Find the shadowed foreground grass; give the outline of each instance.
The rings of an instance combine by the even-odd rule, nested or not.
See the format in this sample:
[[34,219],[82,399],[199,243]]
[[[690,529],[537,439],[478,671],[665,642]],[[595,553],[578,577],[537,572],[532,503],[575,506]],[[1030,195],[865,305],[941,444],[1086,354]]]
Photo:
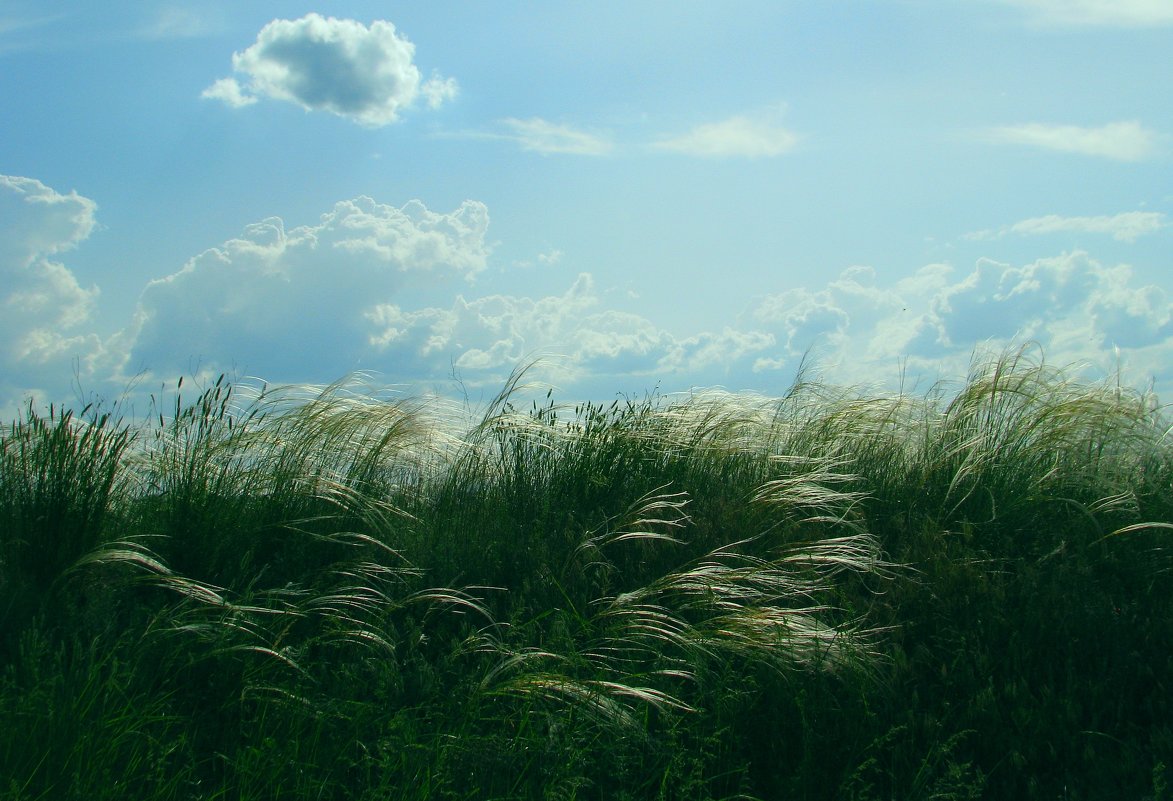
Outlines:
[[28,410],[1,434],[0,459],[0,799],[531,799],[768,799],[1165,798],[1173,750],[1173,584],[1167,547],[1173,525],[1173,453],[1153,397],[1073,379],[1025,350],[977,364],[957,391],[874,397],[800,380],[784,398],[708,393],[562,408],[551,400],[522,406],[514,380],[473,424],[438,401],[382,397],[345,383],[317,391],[269,389],[246,399],[222,380],[190,397],[181,386],[150,421],[131,426],[101,411]]

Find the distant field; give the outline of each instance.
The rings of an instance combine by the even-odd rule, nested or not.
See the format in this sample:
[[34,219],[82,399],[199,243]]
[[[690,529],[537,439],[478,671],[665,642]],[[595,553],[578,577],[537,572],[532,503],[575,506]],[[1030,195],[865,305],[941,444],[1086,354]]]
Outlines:
[[0,434],[0,799],[1166,799],[1173,760],[1173,458],[1168,419],[1152,397],[1123,387],[1077,381],[1029,349],[977,364],[954,391],[878,396],[801,380],[782,398],[711,392],[562,407],[555,398],[523,402],[514,381],[472,423],[435,400],[379,397],[345,383],[317,391],[273,389],[245,399],[228,383],[174,389],[145,421],[121,421],[113,410],[29,409]]

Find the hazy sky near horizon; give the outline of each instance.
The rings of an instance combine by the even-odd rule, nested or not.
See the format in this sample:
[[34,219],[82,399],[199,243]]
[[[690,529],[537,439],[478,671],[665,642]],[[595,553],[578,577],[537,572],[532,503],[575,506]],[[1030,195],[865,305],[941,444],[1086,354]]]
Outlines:
[[1173,0],[924,0],[526,3],[224,2],[8,2],[0,6],[0,407],[11,411],[28,396],[47,402],[147,388],[197,373],[254,376],[276,383],[329,382],[358,370],[417,391],[464,389],[492,394],[518,364],[542,356],[531,378],[556,385],[559,397],[601,399],[702,385],[782,393],[808,351],[829,379],[846,383],[963,376],[973,350],[1033,340],[1055,364],[1083,360],[1173,393]]

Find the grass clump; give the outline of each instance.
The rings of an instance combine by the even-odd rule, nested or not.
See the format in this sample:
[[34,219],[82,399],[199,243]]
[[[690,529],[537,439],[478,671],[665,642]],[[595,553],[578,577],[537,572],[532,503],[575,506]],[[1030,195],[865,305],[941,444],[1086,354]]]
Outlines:
[[348,381],[324,388],[238,388],[221,379],[184,399],[182,381],[146,422],[129,425],[94,410],[25,412],[0,439],[0,714],[17,725],[0,727],[0,798],[748,798],[1161,798],[1173,750],[1169,708],[1171,596],[1163,545],[1173,522],[1168,424],[1149,396],[1076,380],[1026,349],[978,362],[958,390],[884,397],[801,380],[782,398],[712,392],[560,407],[551,396],[525,403],[519,376],[471,423],[439,399],[390,397]]

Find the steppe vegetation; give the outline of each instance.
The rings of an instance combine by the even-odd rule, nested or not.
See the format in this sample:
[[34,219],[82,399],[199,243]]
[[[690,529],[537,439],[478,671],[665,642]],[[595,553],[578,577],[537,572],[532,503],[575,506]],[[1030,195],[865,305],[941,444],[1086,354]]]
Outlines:
[[969,799],[1166,799],[1173,754],[1173,587],[1168,546],[1173,530],[1173,457],[1166,418],[1151,395],[1054,369],[1032,348],[976,361],[965,381],[920,395],[858,392],[803,378],[782,398],[712,392],[561,407],[553,397],[525,402],[515,379],[470,423],[441,401],[379,394],[350,381],[316,391],[270,388],[251,393],[224,380],[158,394],[148,418],[125,422],[113,411],[28,408],[0,434],[0,799]]

